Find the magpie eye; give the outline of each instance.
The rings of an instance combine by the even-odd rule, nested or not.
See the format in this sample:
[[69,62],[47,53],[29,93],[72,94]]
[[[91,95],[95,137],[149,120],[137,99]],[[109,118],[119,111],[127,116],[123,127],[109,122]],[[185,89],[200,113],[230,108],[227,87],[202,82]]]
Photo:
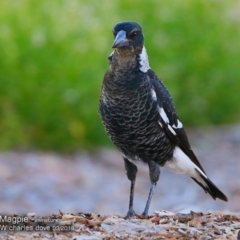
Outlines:
[[134,37],[138,34],[138,30],[134,30],[130,33],[130,37]]

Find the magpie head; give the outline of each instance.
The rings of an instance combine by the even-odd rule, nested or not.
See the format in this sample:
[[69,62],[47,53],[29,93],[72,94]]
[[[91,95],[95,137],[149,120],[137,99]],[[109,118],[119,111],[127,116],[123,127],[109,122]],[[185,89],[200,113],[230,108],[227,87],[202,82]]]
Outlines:
[[141,51],[144,43],[144,37],[142,31],[142,29],[140,25],[134,22],[121,22],[117,24],[116,24],[113,29],[114,38],[114,42],[112,47],[115,49],[122,50],[127,51],[125,50],[136,51]]

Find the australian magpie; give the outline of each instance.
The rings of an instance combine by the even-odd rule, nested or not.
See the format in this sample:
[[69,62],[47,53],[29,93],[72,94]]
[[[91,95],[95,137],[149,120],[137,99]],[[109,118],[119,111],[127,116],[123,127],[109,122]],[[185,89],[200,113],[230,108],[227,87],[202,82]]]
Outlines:
[[209,178],[200,164],[197,158],[192,150],[182,124],[177,115],[171,96],[163,83],[149,66],[148,56],[144,44],[144,38],[141,26],[134,22],[120,22],[114,26],[113,31],[114,39],[113,48],[114,50],[109,57],[110,66],[104,77],[101,90],[99,111],[102,121],[107,133],[113,142],[122,154],[124,160],[127,177],[131,182],[129,207],[126,218],[134,216],[133,202],[135,181],[137,172],[137,163],[140,161],[148,165],[151,185],[143,216],[147,215],[155,187],[159,179],[160,171],[160,167],[165,167],[176,172],[188,175],[208,193],[215,199],[218,198],[224,201],[228,201],[227,197],[223,194]]

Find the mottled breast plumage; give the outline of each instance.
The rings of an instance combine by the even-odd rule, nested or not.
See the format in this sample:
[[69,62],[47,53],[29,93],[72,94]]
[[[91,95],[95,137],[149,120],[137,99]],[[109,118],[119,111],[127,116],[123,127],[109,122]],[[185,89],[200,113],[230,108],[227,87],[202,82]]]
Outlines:
[[109,57],[110,66],[104,77],[101,90],[99,111],[102,121],[107,133],[115,145],[121,152],[123,156],[127,177],[131,181],[130,194],[129,209],[126,217],[131,217],[135,215],[133,208],[133,197],[135,181],[137,170],[136,161],[142,161],[148,165],[151,185],[143,215],[146,216],[148,212],[154,188],[159,178],[160,170],[160,165],[176,172],[185,174],[189,176],[215,199],[218,198],[224,201],[228,200],[226,196],[220,191],[208,177],[191,148],[183,126],[176,113],[172,99],[167,89],[163,83],[151,69],[149,65],[147,53],[144,44],[144,40],[142,29],[139,24],[132,22],[120,22],[113,29],[114,39],[113,46],[114,50]]
[[[106,73],[103,84],[99,111],[102,117],[102,120],[108,134],[114,143],[124,155],[130,157],[128,158],[141,159],[150,158],[162,164],[171,157],[172,150],[173,146],[160,127],[158,123],[159,119],[159,114],[157,106],[157,100],[152,98],[151,90],[153,87],[149,75],[138,70],[137,65],[132,74],[128,69],[122,69],[122,71],[117,73],[111,69]],[[146,156],[142,158],[141,156]]]

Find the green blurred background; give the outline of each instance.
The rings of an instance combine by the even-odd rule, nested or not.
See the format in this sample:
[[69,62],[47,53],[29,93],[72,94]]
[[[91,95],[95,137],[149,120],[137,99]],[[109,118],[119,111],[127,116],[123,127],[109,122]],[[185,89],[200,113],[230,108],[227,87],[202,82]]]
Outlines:
[[67,151],[75,151],[82,148],[92,149],[110,144],[97,113],[99,92],[103,76],[108,67],[107,57],[110,53],[113,40],[111,29],[118,21],[129,20],[138,22],[143,28],[151,67],[162,79],[172,94],[179,116],[186,126],[194,126],[220,124],[230,124],[236,122],[240,119],[239,109],[240,101],[240,5],[238,0],[227,1],[223,0],[178,0],[174,1],[164,0],[159,1],[119,0],[111,1],[81,0],[43,0],[39,1],[29,0],[9,0],[0,2],[0,149],[33,149]]

